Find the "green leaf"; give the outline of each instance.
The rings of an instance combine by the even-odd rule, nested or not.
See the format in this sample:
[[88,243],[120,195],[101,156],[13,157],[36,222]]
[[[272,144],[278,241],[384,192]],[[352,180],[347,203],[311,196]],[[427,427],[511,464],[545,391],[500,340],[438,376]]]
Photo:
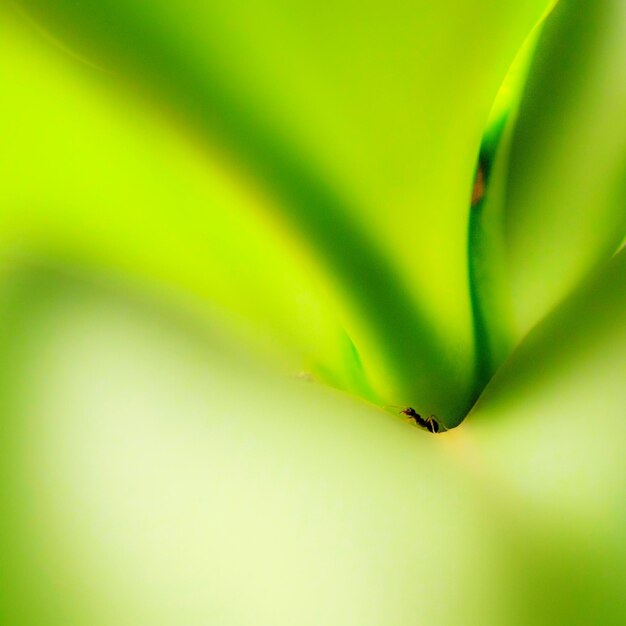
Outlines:
[[626,76],[623,69],[626,58],[626,10],[622,0],[562,0],[546,22],[529,76],[517,123],[511,152],[505,213],[507,249],[516,337],[521,337],[584,279],[592,269],[615,252],[626,231],[626,90]]
[[152,3],[149,9],[132,2],[47,3],[23,1],[83,48],[98,49],[98,58],[156,85],[159,93],[184,112],[207,142],[222,141],[276,195],[275,211],[313,253],[339,303],[346,330],[365,367],[365,376],[383,398],[422,407],[441,416],[448,424],[459,423],[477,392],[472,314],[467,277],[467,217],[469,192],[479,141],[494,96],[517,49],[548,3],[544,0],[505,4],[490,0],[436,4],[339,2],[328,8],[300,0],[278,4],[272,2]]
[[[533,91],[524,104],[510,155],[505,135],[485,204],[473,213],[467,262],[468,198],[482,127],[507,65],[546,3],[472,3],[359,5],[346,0],[327,8],[305,2],[192,3],[25,1],[82,59],[37,36],[5,8],[0,28],[2,167],[0,235],[4,258],[0,307],[0,555],[0,623],[13,625],[164,626],[229,626],[532,625],[624,623],[626,461],[623,454],[626,363],[626,252],[607,260],[622,238],[619,198],[620,139],[610,137],[597,115],[624,129],[613,108],[623,104],[623,87],[599,52],[580,75],[561,71],[556,82],[561,98],[577,93],[569,107]],[[572,178],[577,203],[590,183],[602,216],[596,234],[579,226],[591,204],[574,203],[573,231],[555,239],[555,262],[545,275],[559,287],[545,299],[543,276],[508,318],[507,267],[493,267],[504,253],[500,220],[505,216],[514,277],[526,272],[519,250],[549,257],[540,237],[532,247],[535,210],[518,168],[542,145],[557,187],[579,172],[579,157],[563,160],[563,150],[589,148],[591,135],[598,140],[602,161],[587,179]],[[518,337],[540,320],[502,367],[463,426],[435,437],[326,386],[276,374],[269,353],[289,372],[304,363],[325,381],[369,399],[413,404],[455,423]],[[624,49],[597,0],[591,29],[579,34],[569,8],[559,29],[583,38],[582,51]],[[571,219],[554,200],[570,198],[539,173],[536,190],[548,223]],[[572,138],[548,141],[549,124],[532,110],[538,101]],[[536,64],[561,64],[544,51],[562,38],[549,32]],[[572,87],[579,78],[581,91],[599,84],[602,103]],[[133,86],[103,72],[104,66],[134,78]],[[514,181],[504,210],[509,155]],[[150,103],[142,89],[149,84],[161,101]],[[571,290],[574,295],[545,316]],[[549,82],[541,72],[532,85]],[[572,252],[577,236],[585,249]]]
[[508,177],[510,152],[520,100],[525,86],[529,67],[541,28],[539,24],[529,36],[515,58],[493,104],[487,129],[482,141],[475,181],[482,185],[482,194],[473,200],[470,214],[468,247],[470,282],[477,350],[478,377],[484,387],[516,343],[511,298],[504,227],[505,221],[505,205]]
[[223,626],[253,623],[262,626],[345,624],[364,626],[403,622],[417,614],[428,624],[456,623],[459,605],[445,601],[457,576],[464,579],[466,616],[478,618],[484,611],[493,564],[492,557],[476,569],[485,554],[470,490],[446,468],[446,454],[429,434],[321,386],[270,376],[215,345],[215,340],[158,314],[156,302],[134,303],[111,289],[96,288],[49,272],[14,275],[12,289],[4,291],[0,380],[3,420],[0,444],[5,513],[1,520],[3,602],[0,620],[19,626],[37,624],[160,625],[218,623]]
[[173,123],[167,125],[154,104],[118,87],[109,76],[81,64],[28,27],[5,7],[0,22],[0,68],[3,78],[0,124],[1,143],[0,236],[4,258],[18,265],[40,261],[93,269],[98,274],[124,274],[166,293],[182,307],[215,314],[216,303],[232,328],[243,334],[247,349],[275,362],[283,371],[321,370],[332,383],[365,396],[369,395],[348,338],[312,263],[284,229],[271,218],[270,200],[219,151],[193,140]]
[[[119,296],[119,286],[103,289],[49,272],[15,275],[2,307],[2,406],[1,461],[5,510],[0,538],[4,562],[2,621],[19,626],[35,624],[199,624],[282,626],[339,623],[363,626],[416,623],[438,626],[464,624],[623,624],[624,508],[623,436],[626,255],[621,255],[599,279],[537,330],[511,360],[469,420],[457,430],[435,437],[322,386],[275,378],[227,349],[218,326],[211,337],[159,313],[158,303]],[[536,362],[543,363],[544,377],[535,376]]]
[[538,573],[525,579],[519,591],[529,606],[534,606],[537,616],[526,623],[619,624],[624,620],[623,581],[626,574],[626,554],[623,531],[626,520],[626,464],[623,453],[626,425],[624,420],[626,367],[624,356],[626,349],[626,252],[622,252],[600,268],[569,298],[531,332],[495,377],[464,424],[468,462],[490,485],[490,493],[510,507],[509,544],[502,547],[517,567]]

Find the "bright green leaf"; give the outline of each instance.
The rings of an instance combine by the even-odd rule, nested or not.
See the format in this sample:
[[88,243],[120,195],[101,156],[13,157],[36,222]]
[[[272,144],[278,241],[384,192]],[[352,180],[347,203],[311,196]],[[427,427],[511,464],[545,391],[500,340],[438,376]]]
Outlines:
[[510,158],[506,209],[506,242],[516,337],[521,337],[565,296],[597,265],[615,252],[626,231],[626,89],[626,6],[622,0],[562,0],[546,22],[522,101]]
[[221,138],[279,198],[274,208],[316,255],[343,306],[342,318],[370,379],[383,397],[401,404],[417,404],[452,424],[461,420],[477,392],[472,314],[467,275],[467,230],[468,200],[479,141],[495,94],[519,46],[549,3],[543,0],[504,4],[491,0],[417,5],[401,1],[365,4],[347,0],[323,8],[312,2],[182,3],[158,2],[147,7],[133,2],[44,3],[34,0],[22,2],[85,50],[98,49],[97,57],[158,86],[158,92],[184,111],[206,139]]

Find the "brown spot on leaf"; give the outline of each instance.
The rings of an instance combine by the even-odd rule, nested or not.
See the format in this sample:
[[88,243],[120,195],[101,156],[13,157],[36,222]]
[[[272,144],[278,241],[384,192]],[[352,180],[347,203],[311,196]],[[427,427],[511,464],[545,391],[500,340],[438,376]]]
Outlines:
[[473,189],[472,191],[471,204],[472,207],[477,205],[481,201],[484,196],[485,190],[485,180],[483,168],[482,164],[479,165],[476,172]]

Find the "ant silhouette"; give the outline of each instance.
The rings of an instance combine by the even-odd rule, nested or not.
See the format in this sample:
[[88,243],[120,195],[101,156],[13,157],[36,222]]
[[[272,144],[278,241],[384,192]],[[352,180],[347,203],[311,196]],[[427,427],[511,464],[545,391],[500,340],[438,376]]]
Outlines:
[[414,421],[419,426],[424,428],[434,434],[438,433],[442,430],[442,426],[439,423],[436,417],[432,415],[426,418],[422,418],[412,407],[408,407],[400,411],[400,413],[405,415]]

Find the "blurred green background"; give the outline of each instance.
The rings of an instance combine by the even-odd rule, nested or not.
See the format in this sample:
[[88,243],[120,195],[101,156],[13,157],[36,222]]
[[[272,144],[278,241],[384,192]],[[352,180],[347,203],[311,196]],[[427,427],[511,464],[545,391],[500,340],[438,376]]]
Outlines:
[[[623,453],[626,417],[626,255],[618,251],[626,233],[626,5],[618,0],[547,0],[358,3],[342,0],[328,7],[304,0],[199,3],[26,0],[0,8],[0,244],[1,248],[0,329],[0,623],[14,625],[339,625],[346,626],[623,624],[626,620],[626,464]],[[406,405],[437,418],[449,431],[434,437],[398,418]],[[486,192],[477,203],[470,200],[478,167]]]

